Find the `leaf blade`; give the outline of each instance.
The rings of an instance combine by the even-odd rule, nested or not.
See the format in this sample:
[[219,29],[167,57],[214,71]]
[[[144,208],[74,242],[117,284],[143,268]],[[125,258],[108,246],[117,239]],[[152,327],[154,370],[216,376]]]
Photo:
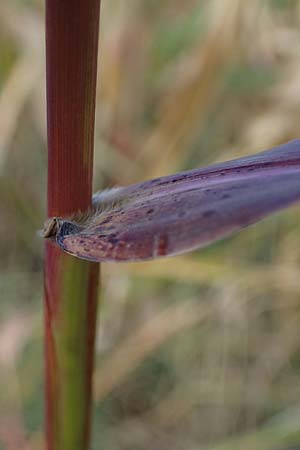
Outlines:
[[99,213],[84,225],[82,231],[70,235],[61,228],[56,237],[58,243],[63,250],[77,257],[94,261],[130,261],[145,260],[182,253],[202,247],[227,236],[267,216],[300,200],[300,141],[296,140],[264,152],[203,168],[177,174],[126,187],[120,190],[118,194],[119,198],[111,208]]

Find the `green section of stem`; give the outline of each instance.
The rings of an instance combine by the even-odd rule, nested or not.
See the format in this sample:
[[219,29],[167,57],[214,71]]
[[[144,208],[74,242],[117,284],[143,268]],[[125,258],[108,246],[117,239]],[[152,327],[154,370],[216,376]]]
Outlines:
[[58,315],[55,321],[54,330],[54,337],[56,345],[58,376],[58,394],[57,417],[58,421],[56,431],[58,435],[56,436],[57,450],[81,450],[85,448],[87,411],[87,374],[86,370],[88,357],[87,338],[89,325],[88,320],[88,293],[90,264],[63,254],[60,262],[61,272],[61,291]]

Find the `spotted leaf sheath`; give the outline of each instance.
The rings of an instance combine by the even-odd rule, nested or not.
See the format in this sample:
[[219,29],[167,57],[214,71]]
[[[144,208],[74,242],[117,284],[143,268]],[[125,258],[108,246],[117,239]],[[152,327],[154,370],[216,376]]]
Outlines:
[[269,150],[246,157],[206,167],[151,180],[94,196],[94,211],[85,218],[77,221],[60,219],[55,238],[58,245],[66,252],[79,258],[94,261],[139,261],[183,253],[206,245],[222,238],[300,200],[300,140],[295,140]]

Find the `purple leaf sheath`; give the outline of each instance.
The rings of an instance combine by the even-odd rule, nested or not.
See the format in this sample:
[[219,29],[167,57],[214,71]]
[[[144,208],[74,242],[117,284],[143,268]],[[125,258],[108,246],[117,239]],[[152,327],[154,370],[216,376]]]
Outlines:
[[202,247],[222,238],[300,200],[300,140],[295,140],[260,153],[234,160],[151,180],[122,188],[117,188],[94,195],[93,200],[94,209],[89,213],[69,220],[56,218],[52,219],[51,231],[45,232],[45,237],[55,237],[58,245],[66,252],[77,257],[93,261],[130,261],[147,260],[165,256],[178,254]]

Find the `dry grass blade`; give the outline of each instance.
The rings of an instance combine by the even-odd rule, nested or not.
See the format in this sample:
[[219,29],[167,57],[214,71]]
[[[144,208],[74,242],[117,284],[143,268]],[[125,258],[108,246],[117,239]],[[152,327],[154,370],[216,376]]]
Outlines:
[[7,6],[4,2],[0,7],[0,20],[2,27],[15,43],[19,54],[18,58],[13,67],[0,93],[0,170],[2,172],[14,133],[19,124],[19,118],[25,105],[39,81],[43,71],[43,32],[42,21],[27,8],[21,7]]
[[171,337],[188,328],[200,322],[206,318],[210,312],[210,308],[206,308],[202,305],[198,306],[190,302],[182,302],[166,309],[143,325],[120,344],[110,357],[96,370],[94,389],[96,402],[101,402],[110,392],[124,380],[127,375],[131,372],[152,352],[160,346]]
[[292,294],[299,292],[300,282],[297,269],[293,265],[284,263],[270,266],[266,265],[241,267],[239,262],[217,261],[215,259],[203,258],[200,262],[188,256],[183,257],[179,256],[171,259],[156,261],[155,265],[136,264],[134,265],[127,264],[121,267],[132,277],[137,278],[167,279],[179,282],[195,283],[200,286],[207,283],[238,283],[245,288],[251,286],[252,291],[256,293],[266,292],[276,290]]
[[0,116],[2,119],[0,123],[0,172],[2,171],[9,151],[11,141],[17,126],[18,126],[19,117],[23,109],[25,104],[36,85],[42,73],[42,64],[36,64],[36,55],[29,51],[22,54],[15,64],[0,94]]
[[194,133],[199,130],[218,94],[221,75],[225,65],[230,63],[237,51],[237,41],[238,31],[242,24],[243,15],[247,15],[247,3],[239,0],[230,1],[226,0],[222,4],[222,8],[216,8],[213,3],[212,7],[211,28],[204,42],[200,41],[197,47],[181,61],[180,66],[185,68],[189,74],[177,88],[172,85],[172,92],[161,105],[159,115],[160,119],[158,127],[154,130],[146,140],[139,157],[148,168],[147,177],[151,178],[162,174],[175,168],[170,165],[171,161],[179,163],[182,156],[182,149],[186,148]]

